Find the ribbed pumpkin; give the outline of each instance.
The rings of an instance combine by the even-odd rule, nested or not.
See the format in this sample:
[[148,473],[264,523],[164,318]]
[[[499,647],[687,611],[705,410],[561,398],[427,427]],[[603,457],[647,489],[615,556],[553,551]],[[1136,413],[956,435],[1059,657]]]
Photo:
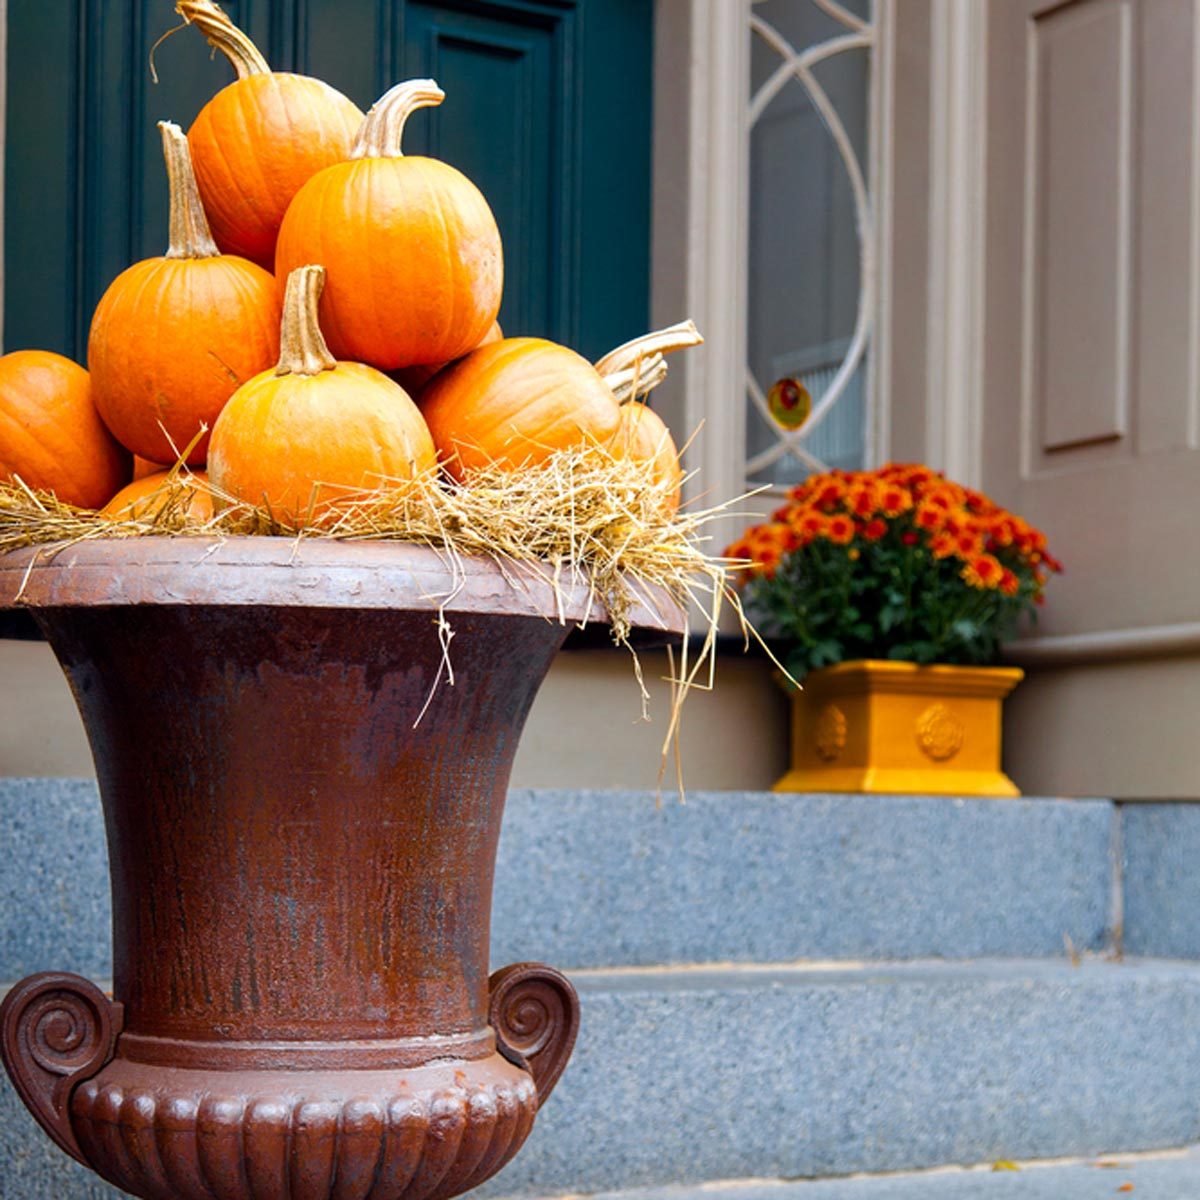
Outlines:
[[650,477],[663,494],[665,515],[674,516],[680,505],[683,474],[678,450],[665,423],[659,415],[642,402],[630,401],[620,408],[620,426],[613,444],[614,455],[627,457],[647,464]]
[[223,252],[244,256],[269,270],[273,269],[276,239],[286,209],[300,187],[321,169],[347,158],[364,114],[340,92],[315,77],[273,71],[253,43],[212,0],[179,0],[177,11],[206,36],[210,44],[229,58],[239,78],[216,94],[199,113],[188,134],[197,180],[216,242]]
[[176,476],[176,483],[171,483],[171,471],[164,470],[137,479],[120,490],[103,508],[104,514],[118,519],[150,519],[168,505],[183,506],[182,490],[186,489],[187,497],[186,514],[189,521],[202,525],[213,516],[213,501],[207,485],[208,475],[202,471]]
[[426,424],[406,391],[379,371],[360,363],[335,361],[325,344],[318,321],[318,305],[326,271],[310,264],[289,275],[283,317],[282,348],[278,366],[243,385],[224,409],[213,431],[209,465],[211,483],[223,492],[270,509],[275,516],[296,527],[321,520],[347,494],[421,476],[435,467],[437,457]]
[[445,466],[457,479],[470,470],[491,464],[512,468],[540,463],[558,449],[611,445],[620,424],[620,410],[612,391],[594,367],[575,352],[556,343],[534,338],[511,338],[480,348],[438,374],[420,394],[420,407]]
[[[95,404],[107,425],[128,449],[154,462],[173,462],[198,433],[203,422],[210,428],[230,395],[245,381],[271,365],[278,355],[279,299],[272,275],[244,258],[221,255],[211,237],[190,164],[187,141],[178,126],[163,121],[162,130],[170,189],[170,246],[165,257],[144,260],[126,269],[108,288],[94,314],[87,350]],[[208,438],[202,438],[187,457],[190,465],[204,464]]]
[[665,354],[701,344],[704,340],[690,320],[627,342],[602,358],[595,366],[621,404],[621,424],[611,449],[613,453],[648,463],[652,480],[664,493],[666,516],[671,517],[678,509],[681,497],[683,473],[675,443],[663,419],[640,400],[666,378]]
[[[422,388],[438,373],[446,367],[449,363],[436,363],[397,369],[387,374],[392,378],[412,396],[416,397]],[[499,322],[494,322],[478,346],[484,346],[503,340],[504,335]]]
[[276,250],[276,275],[281,282],[297,267],[318,261],[327,267],[328,280],[321,306],[322,330],[336,357],[369,363],[383,370],[449,362],[479,346],[499,312],[503,280],[501,238],[493,215],[479,189],[455,168],[432,158],[402,156],[401,142],[406,121],[417,108],[440,104],[445,94],[430,80],[398,84],[373,107],[359,131],[349,161],[324,169],[300,189],[284,217]]
[[0,357],[0,480],[11,482],[16,475],[31,489],[53,492],[61,501],[84,508],[98,508],[131,477],[131,458],[105,427],[93,404],[88,372],[78,364],[53,352],[21,349]]

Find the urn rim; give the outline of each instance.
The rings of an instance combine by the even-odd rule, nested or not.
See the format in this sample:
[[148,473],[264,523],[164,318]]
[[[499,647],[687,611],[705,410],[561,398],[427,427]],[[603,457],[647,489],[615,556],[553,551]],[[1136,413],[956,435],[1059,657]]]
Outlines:
[[[584,581],[555,583],[552,565],[503,562],[484,556],[459,556],[454,561],[436,549],[412,543],[256,536],[146,536],[133,538],[96,538],[64,546],[28,547],[0,554],[0,610],[75,607],[122,607],[139,605],[388,609],[543,618],[576,626],[608,626],[611,619],[602,601]],[[665,590],[638,582],[629,615],[639,644],[676,640],[685,630],[685,611]]]

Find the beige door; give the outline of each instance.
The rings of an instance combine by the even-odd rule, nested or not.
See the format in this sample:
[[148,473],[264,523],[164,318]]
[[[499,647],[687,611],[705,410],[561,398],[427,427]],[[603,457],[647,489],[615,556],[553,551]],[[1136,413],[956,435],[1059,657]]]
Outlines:
[[[982,453],[985,488],[1045,529],[1069,572],[1054,584],[1040,635],[1114,634],[1090,640],[1092,660],[1122,643],[1136,660],[1138,638],[1127,631],[1200,621],[1200,193],[1196,4],[1193,0],[990,0],[987,36],[986,220]],[[1200,796],[1200,754],[1194,729],[1200,665],[1190,675],[1186,741],[1179,746],[1164,727],[1181,719],[1180,703],[1149,712],[1139,687],[1082,675],[1083,659],[1071,663],[1068,644],[1060,643],[1059,672],[1076,670],[1075,679],[1049,679],[1027,694],[1020,734],[1047,744],[1055,735],[1074,744],[1040,749],[1043,765],[1057,753],[1062,762],[1034,774],[1037,785],[1103,791],[1189,792]],[[1096,686],[1117,683],[1104,699],[1112,711],[1133,704],[1128,744],[1121,745],[1122,722],[1098,713]],[[1089,761],[1107,762],[1106,773],[1088,770]]]

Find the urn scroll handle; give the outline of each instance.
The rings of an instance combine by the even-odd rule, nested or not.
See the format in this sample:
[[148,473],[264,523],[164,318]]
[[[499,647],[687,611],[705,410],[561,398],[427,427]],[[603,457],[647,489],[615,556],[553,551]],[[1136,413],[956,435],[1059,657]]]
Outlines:
[[580,1012],[577,993],[566,976],[551,967],[535,963],[517,963],[494,972],[489,979],[489,1022],[495,1032],[500,1053],[515,1064],[529,1071],[537,1088],[539,1108],[545,1102],[561,1075],[571,1055],[579,1028]]
[[69,973],[47,972],[28,977],[11,990],[0,1005],[0,1055],[19,1096],[48,1135],[67,1153],[87,1166],[70,1124],[70,1102],[75,1086],[97,1074],[112,1057],[123,1020],[123,1008],[86,979]]

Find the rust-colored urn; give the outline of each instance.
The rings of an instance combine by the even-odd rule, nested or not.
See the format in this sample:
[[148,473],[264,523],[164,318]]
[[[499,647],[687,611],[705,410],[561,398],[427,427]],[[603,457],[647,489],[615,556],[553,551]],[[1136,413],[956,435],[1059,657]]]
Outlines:
[[[435,1200],[464,1192],[489,1178],[517,1152],[570,1055],[579,1021],[571,983],[550,967],[522,963],[488,975],[491,889],[502,811],[517,741],[536,692],[571,625],[592,616],[584,588],[556,596],[540,576],[477,559],[454,571],[432,550],[402,545],[311,540],[146,538],[76,544],[52,557],[25,550],[0,557],[0,607],[28,604],[67,673],[91,742],[106,818],[113,893],[114,998],[72,974],[38,974],[12,989],[0,1010],[0,1050],[18,1092],[49,1135],[67,1152],[131,1195],[157,1200]],[[661,628],[678,614],[641,611],[641,622]]]

